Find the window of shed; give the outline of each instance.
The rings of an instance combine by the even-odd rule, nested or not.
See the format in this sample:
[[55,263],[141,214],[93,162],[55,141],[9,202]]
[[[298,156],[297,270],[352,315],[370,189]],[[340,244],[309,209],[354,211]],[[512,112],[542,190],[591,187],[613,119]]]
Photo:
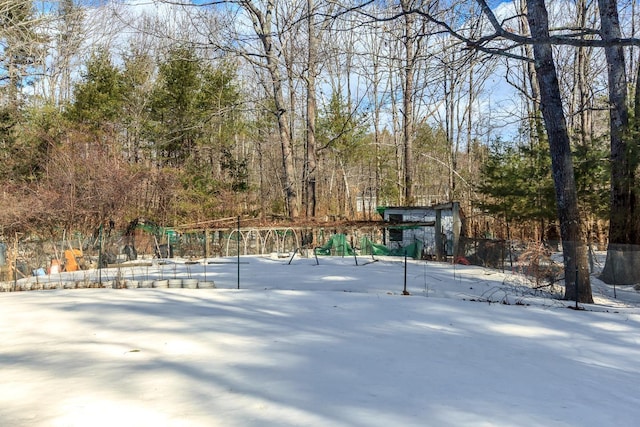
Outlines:
[[389,214],[388,220],[393,223],[402,222],[403,220],[403,215],[401,214]]
[[392,241],[399,242],[403,241],[403,230],[401,229],[395,229],[391,228],[390,230],[389,228],[389,240]]

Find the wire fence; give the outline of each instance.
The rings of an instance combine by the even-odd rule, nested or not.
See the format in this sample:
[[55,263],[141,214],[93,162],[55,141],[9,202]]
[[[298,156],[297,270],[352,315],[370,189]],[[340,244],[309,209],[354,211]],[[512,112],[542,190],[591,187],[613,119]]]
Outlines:
[[[29,238],[0,241],[0,291],[76,287],[101,287],[105,286],[124,287],[137,281],[139,286],[152,286],[154,281],[175,280],[190,280],[187,286],[192,286],[193,278],[207,286],[207,263],[212,263],[219,257],[274,254],[284,257],[297,253],[303,256],[314,256],[317,248],[330,242],[336,234],[342,235],[345,243],[357,255],[376,255],[360,243],[364,241],[385,245],[385,227],[381,226],[330,228],[326,227],[240,228],[212,229],[177,233],[161,229],[150,232],[138,229],[133,232],[97,232],[89,236],[76,234],[53,240]],[[501,240],[462,238],[457,244],[443,250],[444,257],[437,260],[451,263],[468,264],[517,273],[533,283],[534,288],[552,291],[564,278],[562,259],[558,254],[559,247],[550,247],[539,243]],[[192,266],[193,276],[175,277],[167,260],[176,258]],[[422,250],[414,255],[418,259],[435,259],[431,245],[421,241]],[[348,252],[341,248],[333,248],[322,255],[344,256]],[[63,276],[62,272],[75,274]],[[408,246],[417,242],[406,242]]]
[[189,260],[204,259],[242,255],[287,254],[304,249],[313,249],[314,245],[324,245],[333,234],[340,232],[349,234],[350,243],[355,246],[355,242],[359,235],[366,232],[372,238],[379,238],[379,233],[374,230],[326,230],[322,228],[231,228],[202,230],[177,233],[172,230],[159,229],[152,233],[140,229],[133,232],[98,232],[90,236],[78,234],[66,236],[59,240],[52,240],[31,238],[0,241],[0,282],[15,281],[30,277],[41,277],[64,272],[86,271],[101,268],[113,268],[129,263],[143,263],[148,261],[178,258]]

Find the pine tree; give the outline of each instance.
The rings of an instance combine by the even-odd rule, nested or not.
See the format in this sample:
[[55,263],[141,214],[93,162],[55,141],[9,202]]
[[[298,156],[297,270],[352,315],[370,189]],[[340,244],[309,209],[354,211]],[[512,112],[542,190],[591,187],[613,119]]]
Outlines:
[[198,118],[201,113],[197,108],[196,103],[201,82],[200,77],[200,63],[193,49],[186,47],[177,47],[170,50],[166,58],[159,66],[159,76],[153,95],[151,110],[155,124],[154,128],[155,140],[161,156],[167,164],[176,166],[182,164],[194,146],[201,130]]
[[122,113],[124,89],[121,71],[112,63],[109,53],[105,50],[100,49],[93,53],[86,65],[86,70],[82,76],[82,81],[74,87],[74,100],[68,111],[70,119],[95,131],[112,131],[119,122]]
[[538,222],[543,234],[545,223],[553,221],[556,217],[554,189],[550,171],[550,160],[547,154],[548,150],[546,141],[535,141],[529,146],[505,144],[498,140],[494,143],[487,160],[481,168],[482,181],[476,190],[480,193],[485,195],[489,198],[480,203],[480,208],[486,212],[504,218],[507,223],[514,221],[533,221]]

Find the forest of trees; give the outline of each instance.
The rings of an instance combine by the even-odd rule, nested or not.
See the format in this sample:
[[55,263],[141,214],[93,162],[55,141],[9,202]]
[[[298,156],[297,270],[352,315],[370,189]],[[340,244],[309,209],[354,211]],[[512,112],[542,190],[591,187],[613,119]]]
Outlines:
[[263,220],[322,221],[329,219],[377,219],[377,205],[425,205],[456,200],[462,203],[470,236],[562,241],[566,271],[576,272],[572,282],[582,301],[590,300],[586,244],[609,245],[606,273],[615,281],[640,281],[640,248],[640,227],[638,180],[640,124],[640,69],[639,8],[636,0],[563,1],[517,0],[502,3],[483,0],[425,2],[417,0],[259,0],[138,2],[133,0],[0,0],[0,176],[1,188],[0,233],[10,236],[16,232],[51,236],[63,229],[89,232],[109,220],[121,225],[141,216],[166,225],[190,224],[239,215]]

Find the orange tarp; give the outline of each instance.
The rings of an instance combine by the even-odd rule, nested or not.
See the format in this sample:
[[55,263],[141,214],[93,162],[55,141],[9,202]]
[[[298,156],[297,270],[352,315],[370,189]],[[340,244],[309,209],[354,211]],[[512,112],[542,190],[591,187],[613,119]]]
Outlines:
[[78,262],[78,259],[83,257],[82,250],[78,249],[69,249],[64,251],[65,263],[65,271],[71,272],[72,271],[76,271],[80,269]]

